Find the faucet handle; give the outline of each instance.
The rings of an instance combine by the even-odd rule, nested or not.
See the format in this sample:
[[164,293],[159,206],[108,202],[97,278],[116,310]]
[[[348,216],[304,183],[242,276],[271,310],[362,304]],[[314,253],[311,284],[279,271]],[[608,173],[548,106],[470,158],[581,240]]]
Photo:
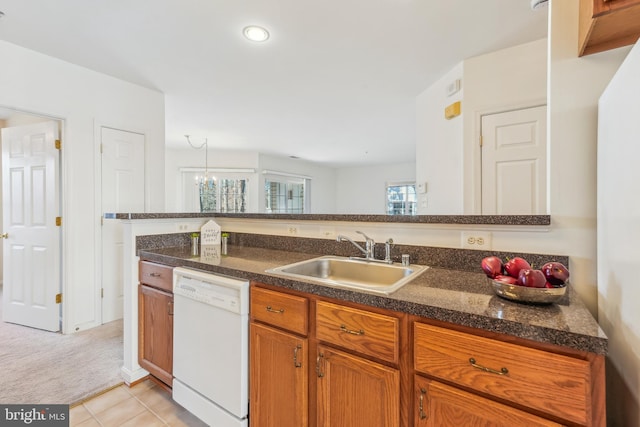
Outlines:
[[372,241],[375,241],[364,233],[365,232],[360,231],[356,231],[356,233],[360,234],[368,241],[374,242]]

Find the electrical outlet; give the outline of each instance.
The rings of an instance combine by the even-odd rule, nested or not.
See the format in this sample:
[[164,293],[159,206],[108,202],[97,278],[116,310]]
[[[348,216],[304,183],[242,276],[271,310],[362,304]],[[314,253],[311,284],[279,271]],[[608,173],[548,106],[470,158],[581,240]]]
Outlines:
[[298,233],[298,229],[296,226],[290,225],[289,225],[287,229],[288,234],[291,235],[297,235]]
[[181,232],[185,232],[188,231],[189,227],[189,224],[182,223],[178,223],[180,224],[177,224],[177,231]]
[[331,229],[327,229],[321,228],[319,232],[321,238],[335,238],[336,236],[335,230]]
[[463,249],[474,249],[491,250],[491,233],[484,231],[463,231],[461,234],[461,245]]

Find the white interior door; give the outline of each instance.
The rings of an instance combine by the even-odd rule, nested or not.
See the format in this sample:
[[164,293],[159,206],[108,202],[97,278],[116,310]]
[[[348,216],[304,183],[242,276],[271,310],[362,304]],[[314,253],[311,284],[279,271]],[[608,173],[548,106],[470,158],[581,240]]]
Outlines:
[[52,121],[2,129],[3,217],[3,321],[51,331],[60,331],[60,308],[55,296],[61,292],[61,227],[56,225],[56,217],[60,215],[60,181],[59,176],[60,153],[55,144],[59,136],[59,122]]
[[536,107],[482,116],[481,129],[483,142],[481,155],[482,179],[482,215],[531,215],[547,213],[547,198],[546,189],[547,185],[546,136],[546,106]]
[[[141,134],[103,127],[101,131],[102,167],[102,213],[145,212],[145,136]],[[102,228],[102,323],[106,323],[123,317],[123,301],[124,297],[123,280],[123,243],[122,226],[119,220],[104,220]]]

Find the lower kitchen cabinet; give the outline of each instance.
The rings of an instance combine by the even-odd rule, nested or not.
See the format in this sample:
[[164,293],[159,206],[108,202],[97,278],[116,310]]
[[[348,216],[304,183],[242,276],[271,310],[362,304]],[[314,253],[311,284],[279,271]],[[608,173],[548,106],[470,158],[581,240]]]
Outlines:
[[[414,325],[414,364],[416,371],[431,377],[475,391],[482,395],[492,397],[550,418],[565,420],[573,425],[599,425],[604,408],[603,401],[594,397],[593,387],[597,383],[591,362],[584,354],[577,357],[527,347],[523,345],[492,339],[416,321]],[[511,424],[525,426],[529,424]]]
[[251,427],[404,427],[491,426],[518,427],[563,425],[597,427],[606,425],[604,370],[604,356],[483,331],[396,312],[294,291],[281,292],[275,287],[252,281],[250,401]]
[[369,427],[373,426],[388,427],[398,427],[400,423],[400,379],[399,370],[344,352],[324,346],[319,346],[316,372],[318,377],[317,382],[317,427],[341,426],[358,427]]
[[173,294],[144,285],[139,285],[139,365],[171,388],[172,384],[173,350]]
[[475,426],[513,427],[517,426],[530,427],[539,427],[562,426],[556,423],[462,390],[443,384],[439,382],[416,376],[414,383],[415,427],[450,427]]
[[138,317],[138,361],[139,365],[160,381],[171,387],[173,378],[173,317],[172,268],[167,266],[146,261],[139,262]]
[[308,361],[307,339],[257,323],[250,323],[250,419],[251,427],[306,427],[308,423]]

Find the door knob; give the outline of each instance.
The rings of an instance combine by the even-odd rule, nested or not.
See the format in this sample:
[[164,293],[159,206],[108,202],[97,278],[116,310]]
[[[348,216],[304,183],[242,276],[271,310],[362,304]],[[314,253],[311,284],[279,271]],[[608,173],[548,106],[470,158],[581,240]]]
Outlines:
[[9,237],[8,233],[4,233],[0,235],[1,238],[6,239]]

